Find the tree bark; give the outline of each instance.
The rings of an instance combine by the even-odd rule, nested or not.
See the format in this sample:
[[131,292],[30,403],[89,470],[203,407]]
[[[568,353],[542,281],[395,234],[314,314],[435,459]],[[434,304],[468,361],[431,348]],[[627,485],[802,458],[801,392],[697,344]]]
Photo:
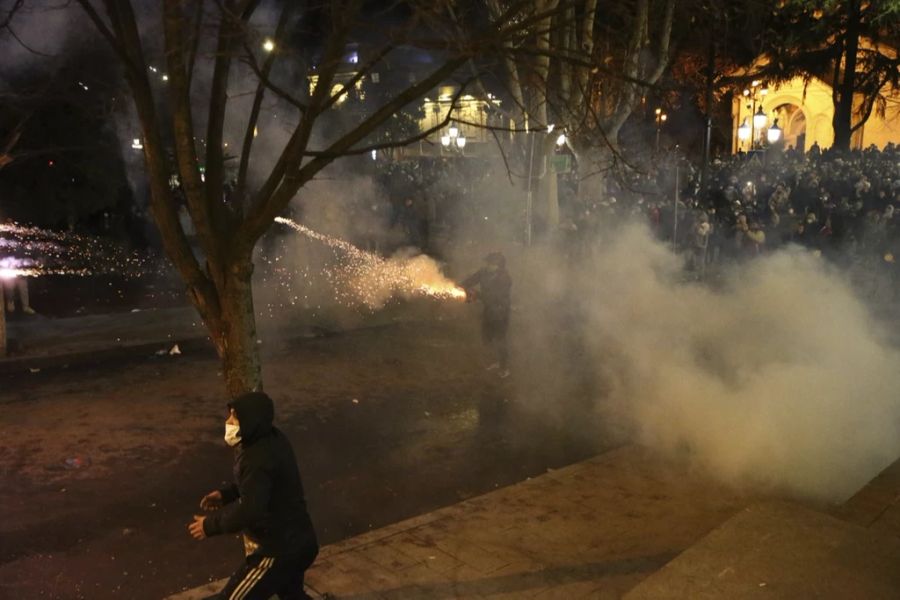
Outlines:
[[[841,69],[842,77],[833,95],[834,103],[833,129],[834,133],[834,148],[841,150],[849,150],[851,145],[853,104],[856,85],[856,68],[861,14],[859,0],[852,0],[847,3],[848,23],[842,47],[842,54],[835,69]],[[842,70],[840,62],[844,62]]]
[[0,281],[0,358],[5,357],[7,348],[6,317],[5,311],[6,310],[3,285]]
[[220,300],[222,315],[222,328],[220,332],[223,352],[222,356],[225,382],[228,393],[233,398],[245,392],[262,390],[262,378],[252,290],[252,279],[253,265],[249,257],[243,257],[227,266],[223,280],[224,288],[220,290]]

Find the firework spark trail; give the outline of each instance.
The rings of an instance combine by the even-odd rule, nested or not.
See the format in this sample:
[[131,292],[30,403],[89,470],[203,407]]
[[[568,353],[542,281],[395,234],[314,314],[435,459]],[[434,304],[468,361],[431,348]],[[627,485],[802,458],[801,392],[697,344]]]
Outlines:
[[114,274],[129,278],[161,273],[165,263],[134,253],[129,254],[125,250],[106,240],[78,234],[58,232],[12,223],[1,223],[0,228],[0,278],[31,277],[54,275],[87,276],[105,274]]
[[466,292],[442,274],[435,260],[423,255],[385,259],[376,254],[364,251],[346,241],[319,233],[289,219],[278,216],[277,221],[341,253],[343,260],[339,267],[325,270],[326,276],[333,285],[340,301],[350,304],[362,303],[371,308],[378,308],[396,294],[408,296],[426,296],[441,299],[465,299]]

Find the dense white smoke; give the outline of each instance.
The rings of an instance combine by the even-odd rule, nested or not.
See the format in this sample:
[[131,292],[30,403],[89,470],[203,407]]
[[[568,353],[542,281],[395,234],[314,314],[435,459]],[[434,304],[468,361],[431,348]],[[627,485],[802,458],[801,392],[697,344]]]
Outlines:
[[[844,500],[900,455],[900,353],[888,345],[884,332],[849,286],[845,277],[828,269],[820,259],[799,249],[777,252],[734,269],[721,288],[683,281],[683,263],[639,225],[622,227],[578,267],[569,266],[568,277],[585,330],[581,333],[602,393],[597,403],[605,417],[625,427],[635,440],[665,452],[686,456],[728,483],[827,501]],[[523,327],[537,327],[541,322],[536,315],[521,315]],[[555,274],[544,290],[560,290],[558,269]]]

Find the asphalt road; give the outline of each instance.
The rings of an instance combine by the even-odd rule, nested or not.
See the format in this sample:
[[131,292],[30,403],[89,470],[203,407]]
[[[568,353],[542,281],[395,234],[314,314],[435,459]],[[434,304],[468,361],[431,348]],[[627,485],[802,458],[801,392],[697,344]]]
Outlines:
[[[231,456],[221,439],[224,415],[223,389],[216,359],[206,352],[178,356],[126,358],[92,366],[6,377],[0,394],[4,433],[0,440],[0,511],[0,598],[156,598],[227,575],[241,559],[240,541],[229,537],[193,542],[185,530],[201,496],[230,477]],[[276,399],[277,423],[289,436],[299,458],[311,514],[323,545],[444,506],[602,452],[612,443],[593,419],[588,389],[557,387],[536,396],[518,372],[505,381],[484,370],[474,311],[466,309],[451,318],[358,330],[326,338],[299,340],[266,340],[265,363],[266,390]]]

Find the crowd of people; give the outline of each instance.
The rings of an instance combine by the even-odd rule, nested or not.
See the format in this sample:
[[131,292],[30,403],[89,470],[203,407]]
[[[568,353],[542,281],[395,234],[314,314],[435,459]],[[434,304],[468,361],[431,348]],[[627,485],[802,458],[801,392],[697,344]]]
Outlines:
[[699,169],[685,162],[679,163],[677,200],[673,160],[636,169],[609,183],[603,200],[580,208],[570,229],[585,232],[618,217],[644,217],[657,236],[689,254],[688,265],[694,267],[722,260],[748,258],[790,243],[808,247],[835,261],[870,259],[893,263],[895,254],[900,261],[900,221],[894,219],[895,208],[900,202],[900,148],[891,143],[883,149],[872,148],[847,152],[823,151],[815,144],[806,152],[791,150],[778,153],[742,155],[712,161],[704,183]]

